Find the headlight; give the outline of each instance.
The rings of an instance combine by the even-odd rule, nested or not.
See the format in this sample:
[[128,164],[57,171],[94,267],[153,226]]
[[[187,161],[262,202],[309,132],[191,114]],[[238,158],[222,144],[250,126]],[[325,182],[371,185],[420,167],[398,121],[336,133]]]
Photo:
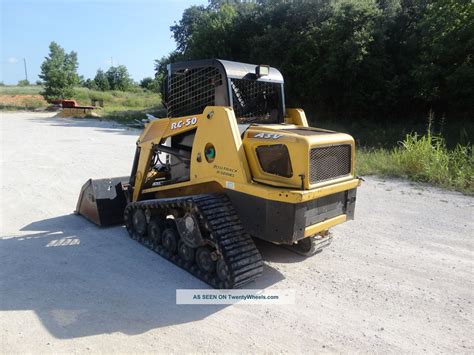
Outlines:
[[263,145],[256,148],[257,156],[261,166],[262,170],[267,173],[289,178],[293,175],[289,153],[286,145],[282,144],[277,144],[273,145]]

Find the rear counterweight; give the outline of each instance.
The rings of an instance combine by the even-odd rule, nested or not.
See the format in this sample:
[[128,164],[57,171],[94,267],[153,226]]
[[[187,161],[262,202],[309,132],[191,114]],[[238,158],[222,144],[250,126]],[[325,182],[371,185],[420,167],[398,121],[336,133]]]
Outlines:
[[290,203],[265,199],[258,197],[231,190],[227,190],[227,194],[235,207],[243,224],[245,229],[253,236],[271,242],[279,244],[292,244],[308,236],[307,231],[312,229],[310,227],[327,222],[337,224],[354,218],[356,190],[355,188],[350,190],[340,192],[305,202],[299,203]]

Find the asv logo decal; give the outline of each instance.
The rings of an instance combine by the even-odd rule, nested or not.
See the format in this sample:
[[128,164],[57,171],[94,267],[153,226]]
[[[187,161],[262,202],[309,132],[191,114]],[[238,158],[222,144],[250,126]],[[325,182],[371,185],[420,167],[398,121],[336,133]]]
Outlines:
[[256,134],[255,134],[254,138],[271,139],[278,139],[284,135],[279,134],[267,133],[262,133],[264,132]]
[[187,118],[176,122],[172,122],[171,125],[171,130],[178,129],[183,127],[187,127],[193,125],[195,125],[197,122],[197,117],[193,117],[191,118]]

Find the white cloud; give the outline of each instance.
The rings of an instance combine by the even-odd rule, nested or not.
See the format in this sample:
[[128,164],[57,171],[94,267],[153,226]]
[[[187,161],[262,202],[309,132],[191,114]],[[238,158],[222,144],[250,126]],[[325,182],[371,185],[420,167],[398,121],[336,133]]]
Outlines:
[[9,57],[7,60],[8,63],[11,64],[16,64],[18,61],[18,59],[14,57]]

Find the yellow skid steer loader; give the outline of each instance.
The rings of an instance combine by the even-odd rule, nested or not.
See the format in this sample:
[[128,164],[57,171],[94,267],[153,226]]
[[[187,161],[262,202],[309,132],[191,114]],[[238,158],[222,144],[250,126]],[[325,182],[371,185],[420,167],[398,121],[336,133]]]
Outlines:
[[169,64],[164,89],[164,99],[169,117],[150,120],[139,137],[130,177],[90,180],[82,188],[76,211],[100,226],[124,223],[131,237],[215,288],[232,288],[241,286],[257,278],[262,272],[263,264],[261,256],[253,241],[253,237],[284,246],[303,255],[313,255],[331,243],[329,228],[354,218],[356,191],[360,181],[354,175],[355,153],[353,138],[346,134],[309,127],[303,110],[286,108],[284,100],[284,82],[281,73],[273,67],[218,60],[203,60]]

